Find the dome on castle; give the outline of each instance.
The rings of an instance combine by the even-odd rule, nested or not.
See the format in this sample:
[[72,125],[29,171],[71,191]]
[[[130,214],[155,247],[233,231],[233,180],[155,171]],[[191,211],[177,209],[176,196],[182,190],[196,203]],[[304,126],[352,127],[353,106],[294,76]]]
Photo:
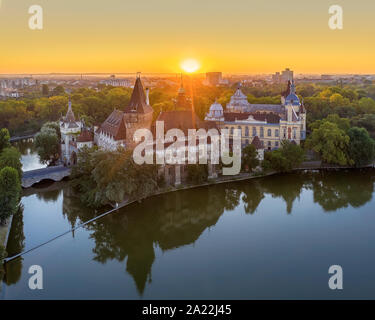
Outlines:
[[291,86],[290,90],[290,94],[286,97],[285,102],[286,105],[299,106],[301,105],[300,101],[297,95],[296,94],[295,85],[293,80]]
[[223,121],[224,119],[224,112],[223,108],[221,104],[215,101],[210,107],[210,109],[208,113],[206,115],[205,120],[210,121]]
[[227,109],[229,111],[235,111],[246,112],[250,106],[250,104],[247,99],[247,96],[244,94],[243,93],[239,87],[231,98],[229,104],[228,102]]

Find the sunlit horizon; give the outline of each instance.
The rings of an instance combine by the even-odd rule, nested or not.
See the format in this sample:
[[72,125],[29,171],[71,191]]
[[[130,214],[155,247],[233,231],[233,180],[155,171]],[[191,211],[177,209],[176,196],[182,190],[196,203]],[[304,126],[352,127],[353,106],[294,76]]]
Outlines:
[[197,60],[200,66],[194,73],[218,71],[228,74],[271,74],[289,67],[297,74],[375,74],[375,61],[373,57],[375,43],[371,41],[375,24],[373,17],[375,1],[363,0],[360,6],[349,0],[339,0],[344,9],[344,30],[330,30],[328,26],[328,2],[323,0],[306,3],[295,0],[280,1],[276,0],[263,1],[235,0],[231,2],[221,0],[191,1],[183,5],[175,0],[154,1],[145,3],[125,0],[95,0],[78,2],[74,0],[57,1],[39,0],[38,4],[43,7],[44,17],[43,30],[33,31],[28,28],[28,7],[36,3],[31,0],[2,0],[0,11],[0,34],[2,41],[0,74],[42,74],[135,73],[140,70],[144,73],[173,74],[181,72],[181,62],[190,57]]

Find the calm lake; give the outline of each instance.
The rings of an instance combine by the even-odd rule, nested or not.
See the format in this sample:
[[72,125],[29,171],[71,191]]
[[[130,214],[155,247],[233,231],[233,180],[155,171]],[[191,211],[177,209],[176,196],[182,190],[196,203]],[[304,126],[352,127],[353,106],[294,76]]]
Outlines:
[[[131,205],[82,228],[78,229],[7,264],[0,295],[4,299],[209,299],[302,299],[375,298],[375,209],[374,191],[375,171],[370,169],[361,171],[285,174],[235,183],[211,186],[154,197],[140,203]],[[14,217],[7,250],[11,256],[50,239],[80,223],[101,213],[84,207],[66,182],[51,184],[39,189],[27,189],[22,199],[23,211]],[[44,290],[30,290],[28,268],[34,264],[43,267]],[[344,289],[332,291],[328,286],[330,265],[340,265],[343,269]]]

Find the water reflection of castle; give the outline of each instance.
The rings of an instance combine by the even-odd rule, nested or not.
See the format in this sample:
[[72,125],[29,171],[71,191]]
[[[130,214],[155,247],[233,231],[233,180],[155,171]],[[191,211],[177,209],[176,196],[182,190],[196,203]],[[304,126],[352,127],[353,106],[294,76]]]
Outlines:
[[[147,283],[152,281],[152,267],[155,260],[155,245],[164,251],[195,243],[206,229],[213,227],[217,223],[224,211],[230,211],[243,206],[243,210],[249,214],[253,214],[267,195],[284,200],[286,205],[285,210],[278,208],[280,214],[291,213],[296,199],[300,196],[302,190],[312,190],[314,202],[318,203],[326,212],[332,212],[348,206],[357,207],[362,206],[371,200],[374,192],[375,170],[367,171],[314,173],[310,174],[296,174],[280,175],[237,183],[211,186],[188,191],[182,191],[152,198],[139,205],[133,205],[116,214],[110,215],[87,226],[95,243],[93,251],[93,259],[103,264],[113,259],[126,263],[126,270],[133,278],[140,294],[144,292]],[[96,213],[92,210],[85,208],[75,196],[69,188],[64,188],[63,213],[74,227],[78,222],[90,220]],[[13,219],[7,250],[12,255],[22,251],[24,242],[22,214]],[[8,270],[4,280],[8,285],[19,281],[22,270],[22,259],[12,262],[12,268]],[[61,192],[61,189],[37,193],[38,197],[47,201],[56,200]]]

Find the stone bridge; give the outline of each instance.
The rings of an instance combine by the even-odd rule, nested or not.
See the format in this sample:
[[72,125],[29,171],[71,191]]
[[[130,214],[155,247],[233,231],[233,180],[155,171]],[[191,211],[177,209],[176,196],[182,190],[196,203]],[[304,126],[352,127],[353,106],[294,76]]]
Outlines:
[[41,181],[46,180],[60,181],[64,178],[69,176],[71,172],[71,169],[67,167],[61,166],[56,166],[52,167],[48,167],[46,168],[29,171],[24,172],[22,178],[22,187],[24,188],[28,188]]

